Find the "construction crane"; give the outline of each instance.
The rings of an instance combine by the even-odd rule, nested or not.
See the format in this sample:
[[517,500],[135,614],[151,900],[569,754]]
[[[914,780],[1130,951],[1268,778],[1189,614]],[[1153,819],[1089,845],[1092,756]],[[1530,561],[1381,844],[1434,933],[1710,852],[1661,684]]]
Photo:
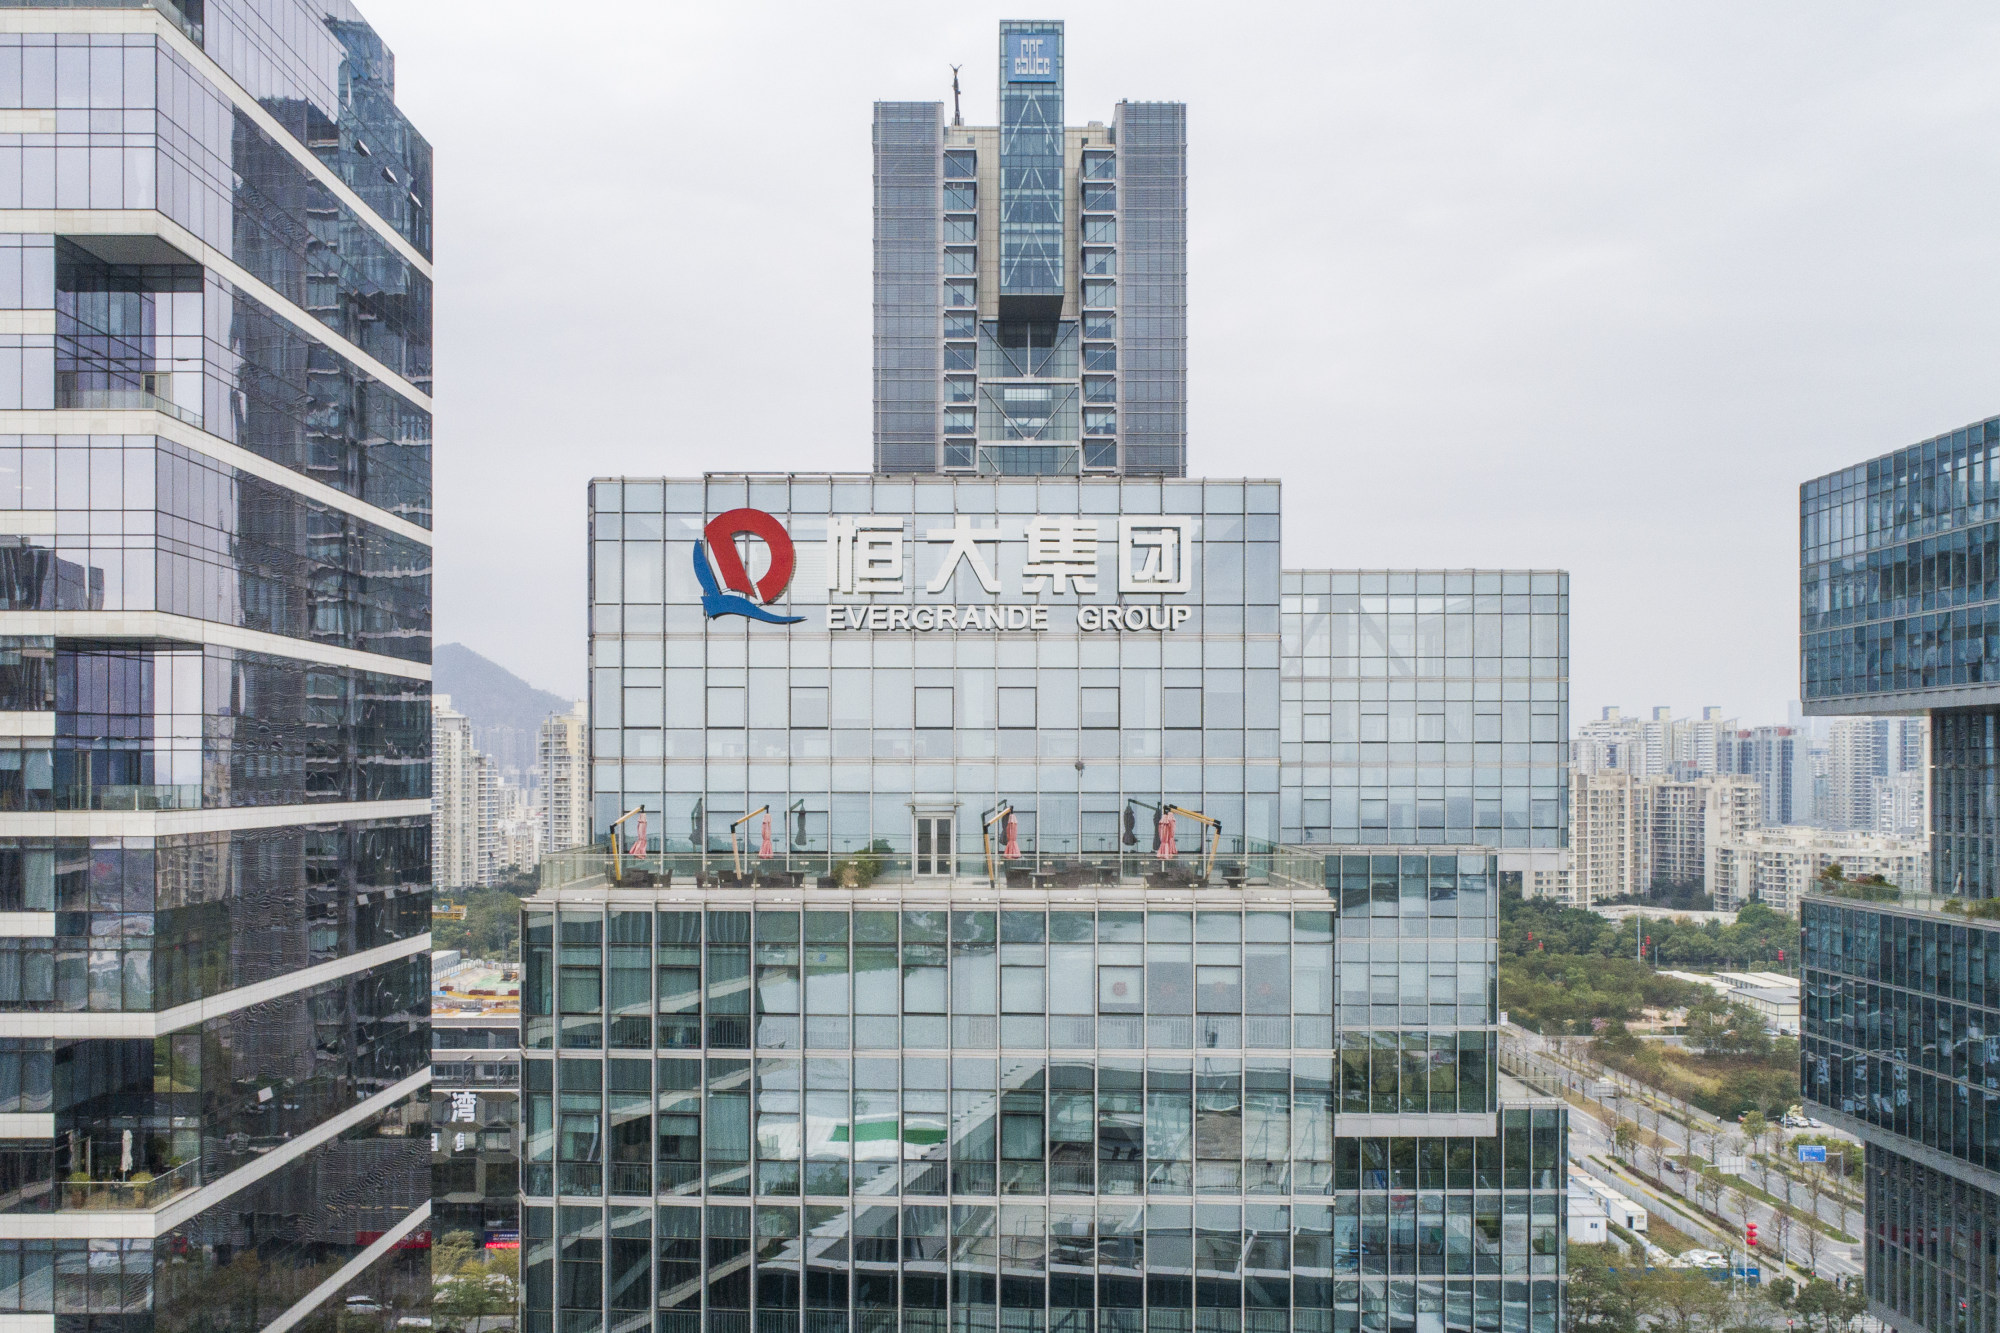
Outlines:
[[627,812],[611,824],[608,830],[614,859],[614,867],[613,880],[614,884],[622,880],[622,850],[618,830],[625,822],[645,812],[643,805]]
[[1167,805],[1162,813],[1186,817],[1208,827],[1213,835],[1206,837],[1207,848],[1201,859],[1201,873],[1200,882],[1205,884],[1212,873],[1216,853],[1219,847],[1223,827],[1220,821],[1205,814],[1176,805]]
[[745,874],[742,843],[739,832],[741,826],[750,820],[768,812],[770,807],[766,804],[734,821],[729,825],[735,872],[740,880]]
[[989,875],[989,885],[997,890],[997,873],[992,844],[992,827],[997,822],[1003,821],[1014,813],[1014,807],[1009,803],[1004,801],[982,814],[982,843]]

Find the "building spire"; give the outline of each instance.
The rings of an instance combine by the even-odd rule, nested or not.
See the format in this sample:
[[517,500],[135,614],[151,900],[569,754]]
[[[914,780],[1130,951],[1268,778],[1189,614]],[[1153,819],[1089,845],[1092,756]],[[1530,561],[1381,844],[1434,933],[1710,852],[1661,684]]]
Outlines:
[[952,86],[954,110],[952,123],[954,127],[962,127],[963,123],[960,111],[960,92],[958,72],[962,66],[955,64],[951,66],[953,73]]

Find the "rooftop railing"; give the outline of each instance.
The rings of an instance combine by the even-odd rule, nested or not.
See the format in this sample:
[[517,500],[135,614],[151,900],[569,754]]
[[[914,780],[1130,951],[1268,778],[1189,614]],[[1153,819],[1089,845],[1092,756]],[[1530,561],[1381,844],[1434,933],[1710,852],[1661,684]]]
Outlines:
[[1819,879],[1806,889],[1803,896],[1811,900],[1866,907],[1876,906],[1901,910],[1934,913],[1970,920],[2000,920],[2000,899],[1971,898],[1959,895],[1941,895],[1870,882]]
[[796,850],[761,857],[746,853],[739,859],[728,847],[704,852],[686,849],[615,856],[602,845],[574,848],[544,857],[539,871],[542,890],[595,883],[624,888],[669,887],[856,889],[877,885],[965,884],[985,881],[1003,889],[1081,889],[1097,887],[1277,887],[1325,891],[1325,854],[1238,836],[1223,838],[1213,854],[1192,848],[1170,858],[1120,849],[1082,850],[1061,846],[1025,849],[1016,857],[976,853],[918,857],[904,852]]

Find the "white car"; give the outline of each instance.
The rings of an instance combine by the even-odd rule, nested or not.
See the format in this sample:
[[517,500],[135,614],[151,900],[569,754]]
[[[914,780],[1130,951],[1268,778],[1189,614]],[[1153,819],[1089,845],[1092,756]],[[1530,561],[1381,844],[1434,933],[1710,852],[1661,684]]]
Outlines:
[[371,1314],[382,1312],[383,1306],[376,1298],[365,1293],[357,1293],[346,1297],[345,1308],[348,1313]]

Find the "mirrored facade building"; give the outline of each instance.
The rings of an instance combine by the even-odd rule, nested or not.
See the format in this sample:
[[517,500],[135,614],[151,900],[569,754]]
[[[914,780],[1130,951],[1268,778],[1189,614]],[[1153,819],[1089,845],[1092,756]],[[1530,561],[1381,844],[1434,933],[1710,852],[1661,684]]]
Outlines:
[[[1182,107],[1123,103],[1114,126],[1063,129],[1061,24],[1002,23],[1002,127],[968,131],[931,104],[877,104],[877,446],[873,473],[601,478],[590,486],[592,844],[552,854],[523,913],[523,1316],[525,1333],[969,1330],[1093,1333],[1555,1333],[1561,1322],[1566,1124],[1561,1103],[1508,1099],[1495,1063],[1500,856],[1561,848],[1562,709],[1566,707],[1566,577],[1560,573],[1286,574],[1277,480],[1184,478]],[[1353,753],[1331,754],[1334,701],[1351,713]],[[1362,617],[1379,614],[1383,651],[1360,648]],[[1355,645],[1336,654],[1324,616],[1339,614]]]
[[1522,889],[1524,872],[1561,872],[1568,867],[1568,574],[1558,570],[1310,570],[1284,573],[1281,708],[1282,841],[1302,845],[1475,844],[1498,849],[1503,884]]
[[1802,1089],[1823,1115],[1866,1143],[1866,1282],[1872,1312],[1898,1330],[1987,1331],[2000,1323],[2000,990],[2000,862],[1994,828],[2000,790],[2000,690],[1995,552],[2000,532],[2000,418],[1995,417],[1804,484],[1801,490],[1801,681],[1808,714],[1923,714],[1931,719],[1931,883],[1901,885],[1891,895],[1819,891],[1803,901]]
[[21,1330],[325,1327],[347,1309],[392,1319],[427,1302],[430,533],[430,148],[395,107],[393,58],[346,0],[153,0],[152,4],[14,5],[0,11],[0,1310]]
[[1186,473],[1186,107],[1172,102],[1119,102],[1109,124],[1064,125],[1065,29],[1060,21],[1005,21],[999,26],[999,125],[967,126],[940,102],[879,102],[874,111],[874,459],[877,473],[1098,474],[1180,476]]

